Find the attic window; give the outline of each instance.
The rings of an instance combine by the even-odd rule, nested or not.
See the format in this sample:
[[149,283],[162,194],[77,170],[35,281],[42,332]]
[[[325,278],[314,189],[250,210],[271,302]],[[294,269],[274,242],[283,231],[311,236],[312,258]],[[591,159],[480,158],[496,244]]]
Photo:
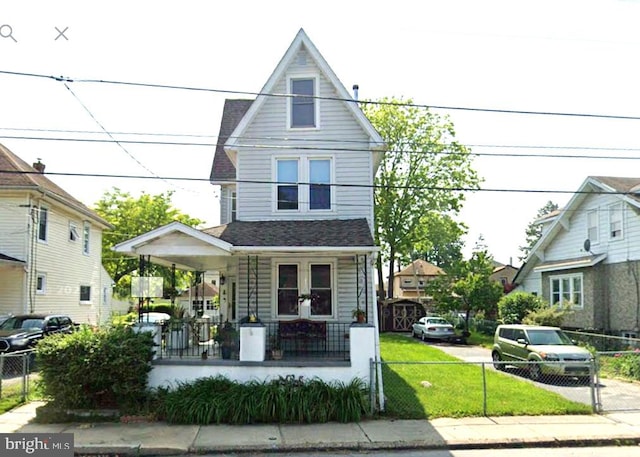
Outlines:
[[290,85],[291,89],[291,94],[295,95],[290,98],[290,124],[291,128],[311,128],[316,127],[316,105],[314,97],[315,95],[315,78],[300,78],[298,79],[291,79]]

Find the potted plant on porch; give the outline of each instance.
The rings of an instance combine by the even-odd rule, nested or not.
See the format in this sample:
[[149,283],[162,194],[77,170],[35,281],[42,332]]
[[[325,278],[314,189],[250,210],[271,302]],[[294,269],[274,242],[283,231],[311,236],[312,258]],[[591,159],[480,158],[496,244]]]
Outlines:
[[219,327],[215,336],[214,339],[219,345],[221,353],[223,359],[230,359],[233,351],[237,346],[238,342],[238,332],[235,327],[230,321],[226,321],[222,327]]
[[358,323],[363,323],[365,322],[366,314],[364,310],[358,307],[359,308],[355,308],[352,312],[352,316],[356,321]]

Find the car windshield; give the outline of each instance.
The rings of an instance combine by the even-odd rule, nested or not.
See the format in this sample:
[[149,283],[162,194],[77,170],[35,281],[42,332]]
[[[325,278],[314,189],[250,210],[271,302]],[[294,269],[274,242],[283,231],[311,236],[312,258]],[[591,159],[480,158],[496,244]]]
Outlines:
[[441,318],[429,318],[428,320],[427,318],[427,323],[430,324],[447,325],[449,324],[445,319]]
[[541,329],[537,330],[528,330],[527,332],[530,345],[573,345],[573,343],[569,337],[565,333],[560,330],[554,329]]
[[35,328],[38,329],[44,329],[44,319],[40,318],[22,317],[11,317],[1,324],[0,327],[1,330],[29,329]]

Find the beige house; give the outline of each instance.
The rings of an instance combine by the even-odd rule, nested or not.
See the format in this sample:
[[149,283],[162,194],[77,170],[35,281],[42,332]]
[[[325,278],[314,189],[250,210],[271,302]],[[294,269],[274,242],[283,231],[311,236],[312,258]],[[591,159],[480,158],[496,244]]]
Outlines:
[[525,263],[520,269],[514,280],[518,290],[535,293],[550,303],[571,302],[573,313],[563,321],[566,327],[603,331],[625,337],[637,337],[640,333],[640,178],[589,176],[564,208],[539,220],[542,225],[542,236],[532,249]]
[[111,228],[110,224],[54,183],[44,176],[44,164],[38,162],[31,166],[0,144],[0,291],[0,315],[41,312],[52,312],[69,314],[76,322],[96,324],[105,321],[113,311],[123,311],[112,309],[112,280],[102,266],[101,259],[102,231]]
[[418,259],[394,275],[393,284],[393,298],[402,298],[415,300],[425,304],[430,300],[425,291],[428,283],[439,276],[446,274],[442,269],[422,259]]
[[505,293],[509,292],[514,288],[513,281],[519,269],[515,267],[509,264],[509,265],[502,264],[494,261],[494,267],[493,272],[489,278],[501,284]]

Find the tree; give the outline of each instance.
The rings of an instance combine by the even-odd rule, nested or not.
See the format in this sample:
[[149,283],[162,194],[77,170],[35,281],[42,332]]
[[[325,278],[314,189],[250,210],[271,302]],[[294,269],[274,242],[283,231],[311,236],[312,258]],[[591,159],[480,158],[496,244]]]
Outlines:
[[[461,238],[465,234],[466,228],[463,224],[457,222],[448,215],[435,213],[424,219],[424,223],[419,226],[418,230],[423,231],[419,235],[419,239],[415,246],[415,251],[412,255],[412,260],[420,258],[446,270],[463,259],[462,251],[464,244]],[[401,261],[406,263],[406,259],[402,256]]]
[[455,141],[455,131],[449,119],[433,113],[427,109],[411,106],[411,100],[385,98],[374,104],[365,104],[363,110],[387,144],[387,149],[375,179],[375,241],[381,248],[381,254],[378,258],[379,287],[384,288],[382,264],[387,261],[389,268],[388,297],[393,297],[393,279],[395,263],[399,255],[409,256],[425,233],[424,227],[429,225],[429,220],[444,214],[448,216],[457,214],[461,208],[467,189],[478,189],[479,181],[476,172],[472,169],[469,149]]
[[[139,267],[139,260],[111,250],[114,245],[127,240],[174,221],[178,221],[191,226],[197,226],[203,222],[198,219],[189,217],[173,207],[171,202],[172,192],[155,195],[143,193],[137,199],[117,188],[107,191],[95,205],[95,211],[103,218],[113,225],[115,229],[103,232],[102,243],[102,253],[103,265],[116,284],[116,295],[122,297],[129,296],[130,277],[132,273],[137,271]],[[170,285],[171,269],[157,265],[151,265],[147,273],[153,276],[164,276],[166,288]],[[179,272],[177,276],[183,283],[186,278],[185,274]]]
[[526,246],[520,246],[520,250],[523,254],[519,258],[520,261],[524,261],[528,257],[531,250],[540,238],[542,234],[542,227],[537,221],[542,217],[558,210],[559,206],[555,203],[549,200],[543,207],[539,209],[536,216],[528,225],[526,231]]
[[475,313],[482,312],[486,315],[494,315],[497,311],[497,304],[503,293],[502,285],[490,278],[493,271],[493,262],[491,256],[485,251],[475,251],[469,260],[464,260],[460,262],[444,275],[431,282],[430,286],[430,292],[441,310],[454,311],[465,311],[465,331],[468,335],[470,314]]
[[502,297],[498,302],[498,313],[501,324],[514,324],[521,323],[528,313],[542,308],[548,306],[543,299],[531,293],[520,291],[511,293]]

